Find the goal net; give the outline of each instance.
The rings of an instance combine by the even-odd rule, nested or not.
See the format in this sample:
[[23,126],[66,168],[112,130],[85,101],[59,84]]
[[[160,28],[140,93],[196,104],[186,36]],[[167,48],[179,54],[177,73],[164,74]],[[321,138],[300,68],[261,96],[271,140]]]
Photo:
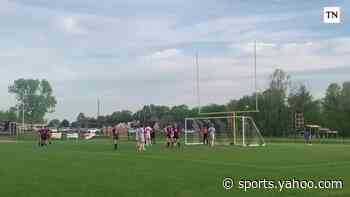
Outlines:
[[203,144],[207,143],[205,137],[209,127],[212,126],[215,128],[215,144],[231,144],[245,146],[256,146],[265,145],[264,139],[252,118],[247,116],[225,116],[221,117],[205,117],[185,118],[185,144],[188,145]]

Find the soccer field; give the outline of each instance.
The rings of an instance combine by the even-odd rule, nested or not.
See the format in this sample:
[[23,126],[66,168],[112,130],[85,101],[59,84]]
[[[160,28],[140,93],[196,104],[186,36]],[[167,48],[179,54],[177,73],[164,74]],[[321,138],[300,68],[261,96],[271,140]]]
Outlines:
[[[0,143],[0,153],[1,157],[0,166],[0,196],[26,196],[30,197],[67,196],[83,197],[96,196],[110,197],[121,196],[165,197],[178,196],[190,197],[219,196],[343,196],[350,196],[350,188],[347,184],[350,179],[350,145],[319,144],[308,146],[303,144],[273,143],[264,147],[246,148],[230,146],[219,146],[211,148],[202,145],[196,146],[187,146],[180,149],[166,149],[163,144],[158,144],[141,153],[135,152],[135,144],[130,142],[122,142],[118,151],[113,151],[110,140],[95,140],[93,141],[81,141],[77,143],[73,141],[56,141],[47,148],[40,148],[33,141],[4,142]],[[276,180],[288,180],[294,178],[300,180],[312,180],[317,181],[327,179],[344,180],[343,189],[285,189],[281,192],[277,189],[239,189],[238,179],[255,180],[263,179]],[[225,190],[222,185],[223,177],[230,177],[235,179],[235,186],[230,190]]]

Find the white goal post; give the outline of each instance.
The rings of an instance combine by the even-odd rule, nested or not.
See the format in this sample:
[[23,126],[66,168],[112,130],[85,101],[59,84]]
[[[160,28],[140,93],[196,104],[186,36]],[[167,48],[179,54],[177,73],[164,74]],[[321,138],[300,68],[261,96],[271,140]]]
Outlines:
[[212,115],[222,115],[226,114],[227,115],[232,114],[253,113],[258,113],[259,111],[258,96],[257,75],[257,53],[256,55],[257,49],[257,43],[258,42],[254,41],[254,49],[253,47],[254,52],[253,54],[254,60],[253,69],[251,74],[254,76],[253,81],[255,102],[255,106],[254,108],[247,106],[250,108],[244,109],[239,109],[241,110],[236,109],[233,111],[218,111],[212,112],[214,111],[208,112],[202,111],[202,101],[203,97],[201,95],[201,81],[200,70],[199,57],[197,52],[195,57],[196,75],[195,80],[196,82],[195,87],[197,99],[198,114],[201,115],[211,116]]
[[203,144],[206,143],[205,135],[208,131],[209,125],[213,126],[216,130],[215,135],[215,144],[231,144],[245,146],[264,146],[265,144],[264,139],[252,118],[248,116],[221,116],[219,117],[199,117],[185,118],[185,129],[184,133],[185,143],[187,145]]

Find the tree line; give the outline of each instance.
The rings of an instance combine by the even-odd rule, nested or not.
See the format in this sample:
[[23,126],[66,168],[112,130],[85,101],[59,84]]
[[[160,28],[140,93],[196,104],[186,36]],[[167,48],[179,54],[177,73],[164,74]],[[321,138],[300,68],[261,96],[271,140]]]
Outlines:
[[[259,108],[259,113],[247,113],[242,115],[252,116],[260,129],[265,136],[284,136],[291,135],[294,131],[294,113],[301,112],[304,114],[305,124],[315,124],[338,131],[340,136],[350,136],[350,82],[345,82],[341,84],[334,83],[330,84],[326,90],[324,98],[314,98],[310,92],[304,84],[294,84],[291,79],[291,76],[281,69],[276,69],[270,77],[268,88],[257,94],[248,95],[238,99],[233,99],[225,104],[211,104],[202,106],[201,112],[235,111],[248,110],[255,110],[255,103],[257,97]],[[191,108],[186,105],[167,106],[150,104],[143,106],[143,108],[133,113],[128,110],[116,111],[111,114],[95,118],[91,117],[87,117],[81,112],[75,121],[70,124],[74,127],[94,127],[111,126],[123,122],[129,122],[135,120],[142,122],[159,122],[161,126],[174,122],[183,123],[185,118],[198,116],[198,107]]]
[[[332,83],[327,87],[323,98],[315,98],[310,92],[304,84],[300,84],[293,83],[290,75],[281,69],[277,69],[270,75],[268,87],[264,91],[244,96],[238,99],[233,99],[224,104],[211,104],[202,106],[201,112],[205,112],[255,110],[255,103],[257,97],[259,108],[259,113],[241,114],[252,116],[259,128],[265,136],[287,136],[294,132],[294,112],[303,112],[305,119],[305,124],[315,124],[338,131],[340,136],[350,136],[350,81],[344,82],[342,84]],[[143,122],[159,122],[161,126],[174,122],[183,123],[185,117],[191,117],[198,116],[198,108],[185,105],[168,106],[151,104],[143,106],[143,108],[135,112],[127,110],[116,111],[111,114],[95,117],[89,117],[80,112],[75,121],[71,122],[67,120],[61,121],[57,119],[49,121],[49,126],[58,127],[93,128],[98,128],[104,126],[111,126],[123,122],[128,122],[136,120]],[[27,85],[25,79],[15,80],[15,83],[9,87],[9,92],[16,95],[18,104],[6,111],[0,111],[0,120],[11,120],[16,121],[20,120],[18,113],[19,109],[24,106],[26,116],[33,122],[45,122],[44,118],[45,114],[53,111],[56,101],[52,94],[52,89],[50,85],[46,80],[37,81],[27,80]]]

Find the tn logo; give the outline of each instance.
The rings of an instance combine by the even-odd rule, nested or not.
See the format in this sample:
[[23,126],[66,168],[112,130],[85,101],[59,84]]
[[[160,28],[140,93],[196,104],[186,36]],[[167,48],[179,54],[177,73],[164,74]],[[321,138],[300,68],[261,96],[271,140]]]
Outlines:
[[340,23],[340,15],[341,17],[340,7],[324,7],[323,16],[324,23]]

